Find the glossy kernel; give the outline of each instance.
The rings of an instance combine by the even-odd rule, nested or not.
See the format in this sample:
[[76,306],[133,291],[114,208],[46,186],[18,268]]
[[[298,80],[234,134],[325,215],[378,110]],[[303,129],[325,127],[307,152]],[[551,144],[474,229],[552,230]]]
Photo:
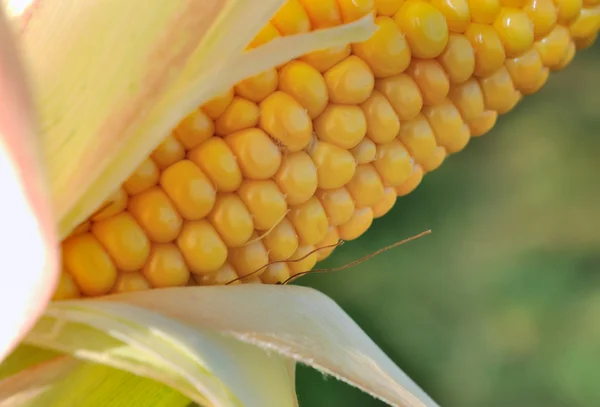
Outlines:
[[242,181],[242,174],[237,162],[237,159],[228,145],[221,137],[213,137],[187,153],[188,159],[198,166],[208,177],[215,186],[218,191],[231,192],[236,191]]
[[255,240],[250,243],[241,247],[231,249],[229,255],[228,261],[234,268],[240,277],[250,276],[254,277],[258,277],[265,271],[265,267],[269,262],[268,254],[261,240]]
[[404,2],[394,17],[399,27],[405,34],[413,56],[420,58],[434,58],[441,54],[447,43],[449,34],[447,21],[442,13],[432,5],[427,2],[419,0],[409,0]]
[[229,193],[220,194],[212,211],[207,218],[215,228],[227,246],[228,247],[239,247],[248,241],[253,232],[253,219],[240,197],[235,194]]
[[207,102],[202,106],[202,110],[213,120],[218,119],[225,111],[233,99],[234,95],[234,91],[233,88],[223,92]]
[[272,262],[286,260],[294,254],[298,247],[299,241],[298,236],[291,222],[285,217],[281,222],[266,235],[262,239],[263,244],[268,251],[270,261]]
[[391,77],[377,80],[375,88],[383,94],[387,98],[400,120],[409,120],[413,118],[420,112],[423,105],[423,97],[418,86],[412,78],[406,74],[401,74]]
[[351,179],[354,174],[356,164],[352,155],[349,151],[336,146],[330,143],[318,141],[309,152],[317,169],[318,187],[324,189],[333,189],[338,188],[344,185]]
[[422,162],[422,167],[425,172],[431,172],[440,167],[447,155],[444,147],[440,146],[436,146],[432,153],[428,158]]
[[552,31],[556,25],[558,16],[557,9],[552,0],[528,0],[524,9],[533,25],[534,31],[534,37],[536,40],[544,37]]
[[324,111],[314,122],[314,127],[315,133],[321,141],[325,141],[345,149],[350,149],[356,146],[364,137],[367,131],[367,123],[365,115],[360,107],[355,105],[343,105],[329,104]]
[[519,9],[509,8],[502,8],[498,17],[493,25],[504,47],[507,57],[513,57],[522,54],[532,46],[534,39],[534,31],[532,22],[529,19],[525,11]]
[[592,36],[600,30],[600,4],[589,8],[583,8],[577,18],[570,24],[569,29],[571,35],[573,39],[583,39]]
[[313,29],[319,29],[333,27],[341,24],[342,22],[340,11],[336,0],[299,0],[308,15],[312,25]]
[[216,191],[208,177],[191,161],[187,160],[182,160],[166,169],[161,175],[160,183],[162,187],[174,204],[183,218],[193,220],[202,218],[210,212],[214,205],[216,197]]
[[394,15],[399,9],[403,2],[402,0],[375,0],[375,8],[377,16],[385,16],[390,17]]
[[288,204],[293,205],[297,205],[307,201],[313,195],[317,188],[318,182],[317,168],[308,154],[302,150],[298,152],[289,154],[285,156],[279,169],[274,179],[277,184],[286,197]]
[[298,59],[307,63],[321,73],[326,71],[330,68],[350,55],[351,49],[349,44],[344,46],[334,47],[312,52],[304,55]]
[[469,122],[480,116],[484,110],[484,101],[482,89],[475,78],[472,78],[463,84],[454,86],[451,89],[449,93],[449,97],[459,111],[464,121]]
[[238,194],[246,206],[253,217],[254,227],[259,230],[268,230],[277,224],[283,217],[287,210],[287,204],[285,198],[274,181],[270,180],[245,180],[238,190]]
[[342,188],[327,190],[319,190],[316,195],[320,201],[327,215],[330,226],[337,226],[346,222],[350,219],[354,212],[355,208],[355,203],[352,196],[346,187],[340,187]]
[[215,227],[205,219],[194,221],[186,221],[176,242],[188,265],[193,273],[204,274],[213,272],[219,269],[224,263],[228,254],[228,250],[226,245],[219,235]]
[[479,81],[483,92],[485,108],[489,110],[494,110],[501,114],[505,114],[513,108],[520,98],[520,96],[515,89],[508,71],[505,66],[492,75]]
[[123,184],[123,187],[128,194],[133,195],[140,193],[149,188],[157,184],[159,180],[160,173],[158,167],[149,157],[142,162]]
[[467,38],[463,35],[451,33],[449,37],[448,45],[444,51],[437,59],[448,76],[450,83],[458,84],[463,83],[472,76],[475,68],[475,56],[473,48]]
[[567,28],[561,25],[557,25],[548,35],[535,43],[535,46],[541,58],[544,65],[552,69],[560,65],[560,63],[567,53],[571,39],[569,31]]
[[403,72],[409,65],[411,58],[411,51],[404,36],[393,19],[388,17],[377,17],[374,22],[378,27],[377,31],[366,41],[359,43],[354,43],[352,46],[353,53],[362,60],[369,66],[375,77],[389,77]]
[[90,233],[84,233],[84,234],[69,238],[62,243],[62,256],[64,265],[79,289],[85,295],[94,296],[107,294],[113,286],[117,277],[117,272],[113,263],[109,255],[96,238]]
[[504,62],[506,56],[504,47],[497,33],[491,25],[479,24],[474,23],[469,26],[465,34],[474,49],[475,57],[475,65],[474,74],[478,76],[486,76],[491,74],[497,70]]
[[326,213],[318,198],[313,197],[306,202],[291,208],[288,218],[294,227],[302,243],[310,245],[318,243],[325,235],[329,226]]
[[234,154],[237,158],[237,163],[241,170],[244,178],[257,179],[269,179],[276,173],[282,161],[281,152],[275,143],[269,137],[265,132],[259,129],[253,128],[233,133],[224,138]]
[[362,102],[369,96],[373,89],[374,85],[374,77],[368,65],[361,59],[354,54],[330,68],[323,76],[328,90],[330,102],[341,104],[358,104]]
[[301,3],[297,0],[286,0],[282,7],[277,12],[273,17],[271,21],[280,33],[285,36],[303,33],[310,31],[311,27],[310,21],[306,12]]
[[341,15],[344,23],[349,23],[359,19],[370,13],[372,13],[374,9],[374,0],[337,0]]
[[375,205],[383,196],[384,187],[380,177],[374,165],[370,164],[363,164],[357,166],[354,176],[346,186],[346,187],[354,199],[356,208],[369,207]]
[[178,235],[181,229],[182,223],[182,219],[171,201],[163,190],[158,187],[154,187],[146,191],[131,198],[128,207],[129,211],[147,234],[151,241],[162,243],[166,243],[175,239]]
[[288,63],[280,70],[279,77],[279,89],[290,95],[307,110],[309,116],[312,120],[319,115],[326,107],[329,99],[327,87],[322,75],[316,69],[304,62],[296,60]]
[[372,207],[373,215],[374,219],[380,218],[387,214],[394,206],[397,199],[396,190],[392,187],[387,187],[384,191],[383,198],[376,204]]
[[450,153],[455,153],[462,150],[467,145],[470,138],[470,134],[468,126],[464,123],[459,111],[451,101],[447,100],[436,106],[426,108],[423,112],[435,134],[437,144],[444,147]]
[[161,144],[152,152],[151,157],[160,169],[164,169],[182,159],[185,157],[185,150],[182,144],[171,134],[165,138]]
[[478,137],[483,135],[490,131],[494,126],[496,122],[498,114],[494,111],[486,110],[488,111],[483,112],[479,117],[469,122],[469,126],[473,137]]
[[347,241],[355,240],[367,231],[373,222],[373,210],[369,207],[364,207],[366,208],[357,209],[350,220],[338,227],[339,237],[344,240]]
[[266,284],[273,284],[282,283],[287,280],[290,276],[290,269],[286,263],[276,263],[268,266],[260,276],[261,281]]
[[372,162],[376,156],[376,144],[369,138],[365,137],[359,144],[350,150],[357,164],[364,164]]
[[190,272],[179,249],[173,244],[157,244],[152,247],[152,252],[148,261],[144,266],[142,273],[154,288],[158,288],[182,286],[186,285],[190,277]]
[[424,105],[434,105],[439,103],[445,99],[448,94],[450,85],[448,77],[440,63],[433,59],[424,60],[422,59],[413,59],[407,71],[407,72],[414,80],[420,88]]
[[123,188],[119,188],[101,207],[101,209],[94,214],[91,218],[92,221],[100,221],[111,217],[117,214],[122,212],[127,208],[128,198],[127,194]]
[[404,182],[410,175],[414,164],[411,156],[405,147],[399,140],[395,139],[390,142],[385,144],[381,144],[377,146],[377,158],[373,163],[376,169],[385,185],[390,186],[397,186]]
[[285,92],[277,91],[269,96],[260,104],[261,114],[259,122],[260,127],[273,138],[277,140],[288,150],[292,152],[301,150],[306,147],[311,137],[313,129],[311,120],[306,110],[292,97]]
[[118,269],[125,271],[134,271],[140,269],[143,265],[148,257],[150,249],[150,241],[142,229],[130,213],[124,212],[111,218],[93,224],[91,230],[94,235],[110,255]]
[[211,138],[214,134],[214,123],[206,113],[199,109],[193,112],[184,118],[174,130],[174,136],[184,147],[187,150],[194,148],[203,142]]
[[309,271],[313,269],[317,261],[317,255],[314,251],[315,247],[311,245],[307,245],[303,246],[300,246],[292,256],[288,260],[287,264],[290,270],[290,275],[294,275],[303,272]]
[[574,19],[578,17],[583,5],[583,0],[554,0],[555,5],[558,10],[558,17],[557,22],[560,24],[567,24],[571,23]]
[[236,271],[227,261],[223,266],[216,271],[206,274],[194,274],[193,278],[198,285],[204,286],[232,284],[238,284],[241,282],[239,280],[235,280],[239,277]]
[[369,139],[377,143],[385,143],[394,139],[398,134],[400,127],[400,121],[394,109],[386,97],[381,92],[374,90],[366,101],[360,105],[366,119],[366,134]]
[[139,291],[145,291],[151,289],[152,287],[149,281],[139,272],[121,272],[118,276],[115,284],[112,289],[112,292],[117,293],[123,293]]
[[424,116],[420,114],[415,118],[409,121],[403,123],[399,135],[399,139],[409,151],[414,158],[416,162],[420,164],[426,161],[433,152],[436,146],[435,136],[429,124]]
[[482,24],[492,24],[495,20],[501,9],[501,5],[499,0],[468,0],[469,7],[471,15],[472,22]]
[[235,96],[229,105],[215,122],[215,133],[222,136],[253,127],[257,125],[260,114],[260,110],[257,104],[251,101],[241,97]]
[[443,13],[447,22],[449,31],[457,33],[463,33],[466,29],[471,20],[471,17],[469,7],[467,0],[432,0],[431,4]]
[[271,68],[256,75],[240,81],[234,88],[236,94],[252,102],[259,103],[276,90],[278,85],[278,74],[276,68]]
[[336,245],[339,241],[339,236],[335,227],[330,227],[325,237],[316,245],[316,249],[319,249],[316,253],[317,257],[317,261],[321,261],[325,259],[331,255],[335,249]]
[[543,78],[548,74],[548,68],[544,67],[539,54],[534,47],[529,50],[529,51],[518,57],[506,60],[505,65],[512,79],[512,81],[516,89],[525,94],[530,94],[537,91],[541,87]]
[[395,188],[398,197],[405,196],[409,194],[415,190],[421,182],[424,174],[422,167],[420,165],[416,165],[413,167],[413,171],[407,180],[400,185]]

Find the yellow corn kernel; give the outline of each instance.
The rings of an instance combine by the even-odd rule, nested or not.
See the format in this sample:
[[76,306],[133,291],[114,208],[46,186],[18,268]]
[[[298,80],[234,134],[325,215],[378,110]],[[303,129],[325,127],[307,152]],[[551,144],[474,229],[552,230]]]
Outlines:
[[413,160],[406,148],[399,140],[395,139],[385,144],[379,144],[377,147],[377,158],[373,163],[382,180],[386,186],[394,186],[401,185],[411,174],[413,166]]
[[492,129],[496,122],[497,118],[497,112],[488,110],[483,112],[479,117],[469,122],[469,126],[473,137],[477,137],[481,136],[485,134]]
[[315,251],[314,253],[315,247],[311,245],[304,246],[300,246],[292,256],[288,260],[287,264],[289,268],[291,276],[302,272],[309,271],[313,269],[317,261],[317,254]]
[[436,105],[445,99],[448,94],[450,85],[448,77],[440,63],[433,59],[424,60],[414,58],[406,72],[415,80],[421,91],[424,105]]
[[556,25],[558,16],[557,8],[555,6],[552,0],[528,0],[524,9],[533,25],[534,33],[534,38],[537,40],[544,37],[552,31]]
[[181,215],[184,219],[193,220],[200,219],[206,216],[212,209],[215,203],[216,197],[216,192],[210,180],[192,161],[186,160],[182,160],[169,167],[161,174],[160,185],[170,198]]
[[570,33],[573,39],[583,39],[592,36],[600,30],[600,4],[596,5],[596,6],[588,8],[583,8],[580,13],[569,26]]
[[326,108],[328,101],[328,93],[326,85],[322,75],[314,68],[305,62],[296,60],[288,63],[280,70],[279,77],[279,89],[291,96],[306,109],[310,118],[313,119],[319,115]]
[[257,179],[270,179],[277,171],[281,163],[281,152],[277,146],[263,130],[253,128],[233,133],[223,138],[229,146],[233,153],[237,158],[237,162],[242,172],[244,178]]
[[447,100],[436,106],[425,108],[423,112],[434,132],[436,138],[437,144],[445,148],[448,153],[455,153],[465,148],[470,138],[470,132],[468,126],[464,123],[459,111],[451,101]]
[[345,46],[335,47],[312,52],[302,56],[298,59],[310,65],[318,71],[322,73],[349,56],[351,51],[350,44]]
[[355,208],[355,202],[350,193],[346,187],[340,187],[342,188],[327,190],[319,190],[316,195],[320,201],[327,215],[330,226],[338,226],[348,221],[353,215]]
[[287,212],[287,204],[284,196],[279,189],[276,183],[272,180],[245,180],[241,185],[237,193],[247,207],[253,218],[255,228],[259,230],[269,230],[279,222]]
[[321,261],[325,259],[331,255],[335,249],[335,245],[339,242],[339,236],[336,227],[330,227],[325,237],[316,246],[317,249],[320,249],[316,252],[317,256],[317,261]]
[[182,144],[171,134],[165,138],[161,144],[155,149],[151,155],[151,157],[160,169],[163,169],[181,160],[185,157],[185,150]]
[[513,108],[520,98],[520,96],[515,89],[508,71],[506,67],[503,66],[490,76],[479,80],[484,97],[485,108],[489,110],[495,110],[500,114],[506,113]]
[[548,68],[544,67],[539,54],[533,46],[531,49],[521,56],[511,59],[506,60],[505,65],[511,77],[513,83],[516,89],[525,94],[530,94],[538,90],[543,83],[542,80],[547,74]]
[[356,210],[350,220],[338,227],[338,231],[340,238],[346,241],[355,240],[367,231],[373,223],[373,210],[369,207],[365,207]]
[[286,263],[276,263],[268,266],[260,276],[261,281],[266,284],[273,284],[282,283],[290,277],[290,269]]
[[600,0],[583,0],[583,6],[587,7],[591,7],[596,6],[600,4]]
[[309,17],[313,29],[321,29],[340,25],[342,22],[340,11],[338,6],[336,0],[299,0]]
[[478,76],[486,76],[491,74],[497,70],[504,62],[506,56],[504,47],[497,33],[491,25],[473,23],[467,29],[465,34],[474,49],[475,59],[475,63],[474,74]]
[[346,186],[346,187],[354,199],[356,208],[370,207],[377,203],[383,196],[384,187],[380,177],[375,167],[371,164],[363,164],[357,166],[354,176]]
[[231,249],[229,254],[228,261],[237,272],[238,276],[243,277],[252,274],[252,277],[259,277],[265,270],[263,267],[267,265],[269,261],[268,253],[261,240],[254,240],[255,239],[250,243],[241,247]]
[[56,301],[70,299],[78,298],[81,294],[77,285],[70,274],[63,268],[63,269],[52,297],[52,300]]
[[378,28],[374,35],[364,42],[352,44],[352,52],[369,66],[375,77],[389,77],[403,72],[409,65],[411,58],[411,52],[404,36],[393,19],[388,17],[378,17],[374,20]]
[[174,133],[175,138],[183,145],[186,150],[189,150],[197,146],[203,142],[211,138],[214,134],[214,123],[203,110],[197,109],[181,121],[179,125],[175,128]]
[[395,204],[397,197],[396,190],[392,187],[385,188],[383,198],[376,204],[372,207],[373,215],[374,219],[380,218],[387,214],[391,210]]
[[253,233],[253,220],[251,215],[241,199],[238,195],[231,193],[224,193],[219,195],[215,205],[212,211],[207,218],[212,224],[228,247],[238,247],[246,243]]
[[201,144],[197,147],[188,152],[188,159],[198,166],[209,178],[218,191],[227,192],[232,192],[238,189],[242,181],[242,174],[237,162],[237,159],[226,142],[221,137],[213,137]]
[[422,167],[425,172],[429,172],[433,171],[441,166],[447,155],[446,150],[442,146],[437,146],[429,157],[422,163]]
[[248,49],[256,48],[269,42],[281,36],[281,35],[277,29],[271,22],[267,23],[250,43],[248,46]]
[[421,111],[423,104],[423,98],[418,86],[412,78],[406,74],[400,74],[395,76],[383,79],[376,80],[375,88],[383,94],[387,98],[397,115],[401,121],[413,119]]
[[578,50],[582,50],[587,48],[593,45],[598,37],[598,33],[595,33],[595,34],[585,38],[581,39],[576,39],[575,41],[577,49]]
[[424,174],[422,167],[420,165],[416,165],[413,167],[413,171],[409,177],[404,183],[399,186],[395,187],[396,193],[398,197],[405,196],[409,194],[415,190],[421,182]]
[[558,10],[558,16],[557,23],[567,25],[573,21],[579,14],[583,5],[583,0],[554,0],[555,5]]
[[160,288],[182,286],[186,285],[190,277],[190,272],[179,249],[173,244],[155,244],[152,248],[152,252],[148,261],[143,268],[142,273],[152,286],[156,288]]
[[117,276],[117,272],[114,264],[109,255],[96,238],[90,232],[66,239],[62,245],[62,255],[64,266],[75,282],[82,294],[90,296],[106,295],[111,289],[115,283]]
[[94,235],[105,248],[110,255],[118,269],[125,271],[132,271],[139,270],[143,265],[148,257],[150,250],[150,242],[148,238],[133,216],[129,212],[124,212],[113,217],[93,224],[91,230]]
[[463,33],[471,21],[471,17],[469,7],[467,0],[432,0],[431,4],[436,8],[442,12],[447,22],[449,31],[456,33]]
[[91,227],[91,221],[86,221],[77,226],[68,236],[69,237],[76,236],[85,233],[89,231]]
[[288,218],[295,229],[302,244],[309,245],[313,245],[322,240],[326,233],[329,225],[325,211],[318,198],[314,196],[304,203],[291,208]]
[[398,137],[414,158],[417,163],[421,164],[427,160],[429,156],[433,153],[436,146],[435,136],[431,127],[424,116],[420,114],[417,117],[409,121],[403,123]]
[[385,143],[394,139],[398,134],[400,127],[400,121],[388,99],[380,91],[374,90],[369,97],[360,106],[366,119],[366,134],[369,139],[377,143]]
[[94,214],[91,218],[92,221],[100,221],[108,218],[120,213],[125,210],[127,206],[128,198],[127,194],[123,188],[119,188],[106,202],[102,205],[102,209]]
[[[229,283],[235,280],[239,277],[233,267],[229,263],[225,263],[223,266],[216,271],[206,274],[195,274],[192,276],[195,281],[198,285],[206,286],[215,285],[224,285]],[[239,284],[239,281],[236,281],[230,284]]]
[[443,14],[430,3],[420,0],[406,0],[402,5],[394,17],[401,31],[405,33],[407,41],[410,47],[412,55],[418,58],[434,58],[441,54],[447,44],[449,32],[447,22]]
[[159,170],[154,161],[149,158],[147,158],[140,164],[129,178],[124,182],[123,187],[129,195],[134,195],[140,193],[158,183],[160,174]]
[[351,153],[347,150],[323,141],[317,141],[311,147],[309,151],[317,171],[318,187],[322,189],[334,189],[339,188],[349,182],[355,171],[356,163]]
[[236,95],[225,110],[215,122],[215,133],[222,136],[253,127],[257,126],[260,114],[260,110],[257,104],[251,101]]
[[138,291],[143,291],[148,290],[152,288],[151,284],[148,281],[140,272],[121,272],[118,276],[115,284],[111,291],[114,293],[122,293]]
[[278,74],[276,69],[272,68],[253,76],[243,80],[237,84],[234,88],[236,94],[252,102],[259,103],[272,93],[276,91],[278,84]]
[[557,66],[553,67],[553,70],[561,70],[571,63],[575,55],[576,50],[576,46],[574,41],[570,41],[569,46],[567,52],[563,58]]
[[299,242],[298,236],[290,221],[285,217],[281,222],[266,235],[261,239],[268,252],[270,261],[275,262],[289,259],[294,254],[298,248]]
[[314,130],[319,140],[324,141],[345,149],[350,149],[357,145],[364,137],[367,131],[367,123],[365,115],[360,107],[355,105],[343,105],[329,104],[322,113],[314,122]]
[[214,272],[224,265],[228,254],[228,248],[213,225],[205,219],[192,221],[185,221],[181,232],[176,241],[177,246],[181,252],[192,273],[199,274],[205,274]]
[[501,9],[501,5],[499,0],[468,0],[471,17],[472,22],[480,24],[492,24],[496,19]]
[[402,0],[375,0],[375,8],[377,16],[385,16],[390,17],[396,14],[403,2]]
[[542,60],[542,62],[546,67],[553,68],[559,65],[561,61],[567,53],[571,39],[569,31],[567,28],[561,25],[557,25],[548,35],[535,43],[535,46]]
[[323,74],[327,87],[330,101],[334,103],[355,105],[362,102],[369,96],[373,89],[374,85],[374,77],[369,67],[363,60],[356,56],[352,55],[335,65]]
[[277,91],[269,96],[260,104],[261,112],[259,123],[261,128],[273,138],[279,142],[287,150],[293,152],[298,151],[306,147],[310,140],[313,130],[311,120],[307,112],[299,102],[285,92]]
[[302,150],[298,152],[289,154],[284,157],[281,165],[274,179],[281,190],[284,194],[289,205],[297,205],[306,202],[309,198],[313,196],[317,188],[318,182],[317,168],[308,154]]
[[233,99],[234,95],[234,90],[232,88],[210,100],[202,106],[203,111],[213,120],[215,120],[219,118],[221,114],[223,114]]
[[182,226],[183,220],[166,194],[161,188],[157,187],[152,188],[132,197],[129,202],[128,210],[133,216],[146,233],[151,241],[161,243],[167,243],[172,241],[178,236]]
[[527,0],[501,0],[501,4],[502,6],[507,7],[519,9],[520,9],[526,6]]
[[285,36],[303,33],[310,31],[311,27],[309,18],[304,8],[298,0],[286,0],[286,1],[273,17],[271,23],[276,27],[280,34]]
[[375,7],[374,0],[337,0],[342,18],[344,23],[349,23],[359,19],[363,17],[368,14],[373,12]]
[[457,85],[452,87],[449,93],[449,97],[459,111],[464,121],[469,122],[479,117],[484,112],[484,100],[482,91],[479,84],[475,78],[472,78],[463,84]]
[[448,76],[450,83],[457,84],[463,83],[471,77],[474,71],[475,65],[475,56],[473,48],[467,38],[463,35],[451,33],[449,37],[448,45],[444,51],[437,59]]
[[532,46],[534,39],[534,31],[532,22],[529,19],[525,11],[512,8],[502,8],[498,17],[493,25],[504,47],[507,56],[512,57],[520,55]]
[[365,137],[359,144],[350,150],[357,164],[366,164],[371,162],[375,159],[377,150],[376,145],[370,138]]

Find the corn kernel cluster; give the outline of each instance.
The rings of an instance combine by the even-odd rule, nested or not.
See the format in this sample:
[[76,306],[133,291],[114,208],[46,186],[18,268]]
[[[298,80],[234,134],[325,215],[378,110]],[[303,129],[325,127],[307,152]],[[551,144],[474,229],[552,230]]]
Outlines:
[[[472,137],[483,135],[493,127],[498,115],[510,111],[523,95],[534,93],[546,82],[550,71],[563,69],[573,59],[576,50],[592,45],[600,28],[600,0],[289,0],[249,45],[254,48],[275,38],[335,26],[374,13],[378,31],[366,42],[314,52],[243,81],[195,111],[180,123],[101,208],[63,242],[63,274],[54,298],[60,299],[172,286],[223,284],[246,275],[244,282],[276,283],[314,267],[315,263],[329,255],[333,249],[320,250],[296,262],[315,249],[361,236],[375,219],[390,211],[397,198],[415,190],[424,174],[438,168],[447,156],[463,149]],[[275,261],[259,273],[251,273]]]

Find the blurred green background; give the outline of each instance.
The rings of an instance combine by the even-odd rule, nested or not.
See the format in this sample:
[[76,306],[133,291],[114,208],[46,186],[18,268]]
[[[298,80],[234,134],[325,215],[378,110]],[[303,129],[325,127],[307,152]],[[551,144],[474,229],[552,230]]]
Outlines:
[[[318,288],[336,300],[400,367],[444,407],[584,407],[600,405],[600,43],[581,52],[564,71],[553,74],[542,91],[525,99],[486,136],[472,141],[466,150],[447,160],[441,168],[426,177],[417,191],[399,200],[391,213],[376,222],[366,235],[341,247],[321,266],[339,266],[409,236],[432,228],[433,234],[383,254],[357,266],[335,274],[306,276],[298,283]],[[375,407],[384,405],[361,392],[302,366],[298,371],[300,405],[314,407]]]

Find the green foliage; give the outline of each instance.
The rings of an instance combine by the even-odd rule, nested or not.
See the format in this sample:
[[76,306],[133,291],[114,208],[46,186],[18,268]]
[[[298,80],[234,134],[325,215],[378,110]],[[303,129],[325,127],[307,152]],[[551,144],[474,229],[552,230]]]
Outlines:
[[[336,300],[407,373],[444,407],[595,407],[600,405],[600,389],[597,385],[600,369],[600,223],[598,175],[600,171],[600,80],[600,43],[582,52],[565,71],[553,74],[543,91],[525,98],[515,110],[500,119],[496,128],[486,136],[472,141],[465,151],[449,159],[439,170],[427,176],[416,192],[398,201],[394,210],[357,241],[347,243],[321,266],[339,266],[411,235],[432,228],[433,234],[337,274],[307,276],[297,283],[318,288]],[[300,405],[336,407],[372,407],[384,405],[351,388],[307,369],[298,369]]]

